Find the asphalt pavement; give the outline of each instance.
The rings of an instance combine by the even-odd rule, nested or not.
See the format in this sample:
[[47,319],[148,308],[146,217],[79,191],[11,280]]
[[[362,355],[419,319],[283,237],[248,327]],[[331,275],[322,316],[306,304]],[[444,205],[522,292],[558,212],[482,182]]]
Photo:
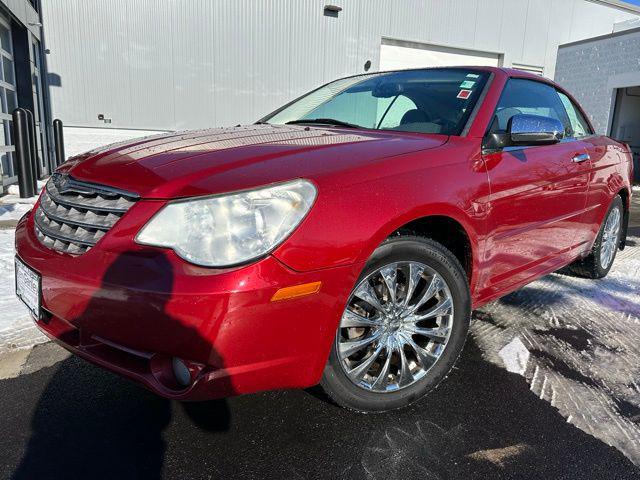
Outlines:
[[[3,432],[0,442],[0,477],[17,479],[160,478],[178,479],[255,478],[341,478],[358,479],[515,478],[640,479],[640,470],[616,450],[569,424],[550,404],[534,396],[524,378],[486,362],[471,339],[457,367],[435,392],[406,410],[376,415],[359,415],[331,405],[318,391],[284,391],[263,393],[200,404],[181,404],[164,400],[127,381],[73,357],[36,372],[0,382],[0,423]],[[36,350],[58,348],[50,344]]]
[[[35,347],[18,377],[0,381],[0,478],[29,479],[124,479],[155,478],[178,479],[334,479],[468,479],[483,478],[608,479],[640,479],[640,469],[616,449],[570,424],[553,405],[535,394],[525,378],[487,361],[471,335],[458,364],[439,388],[424,399],[405,410],[375,415],[355,414],[332,405],[318,390],[269,392],[198,404],[183,404],[162,399],[136,385],[73,357],[60,357],[61,349],[51,343]],[[633,234],[640,237],[640,208],[632,222]],[[634,415],[633,422],[640,423],[640,415]]]

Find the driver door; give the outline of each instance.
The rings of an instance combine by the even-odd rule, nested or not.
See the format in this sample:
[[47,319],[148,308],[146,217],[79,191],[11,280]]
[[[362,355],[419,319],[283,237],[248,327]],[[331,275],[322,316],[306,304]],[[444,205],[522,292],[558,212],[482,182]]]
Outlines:
[[[585,207],[587,196],[588,169],[579,162],[586,158],[586,146],[581,140],[566,139],[557,144],[506,148],[484,152],[483,157],[489,175],[490,189],[487,248],[484,253],[484,261],[489,267],[483,282],[489,296],[508,289],[565,264],[570,258]],[[504,89],[489,133],[503,133],[510,118],[519,113],[545,116],[560,120],[570,133],[570,127],[565,109],[555,89],[547,84],[527,79],[510,79]]]

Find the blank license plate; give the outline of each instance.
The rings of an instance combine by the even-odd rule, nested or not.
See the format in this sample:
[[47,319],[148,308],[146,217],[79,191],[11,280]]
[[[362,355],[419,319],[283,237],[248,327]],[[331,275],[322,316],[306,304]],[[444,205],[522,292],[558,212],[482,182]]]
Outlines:
[[29,267],[16,257],[15,260],[15,269],[16,291],[17,296],[22,300],[36,318],[39,318],[41,291],[41,279],[40,275]]

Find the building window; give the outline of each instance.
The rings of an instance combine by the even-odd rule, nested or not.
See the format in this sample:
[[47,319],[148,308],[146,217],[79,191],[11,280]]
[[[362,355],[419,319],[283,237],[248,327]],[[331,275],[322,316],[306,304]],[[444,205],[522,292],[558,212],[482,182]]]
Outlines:
[[12,112],[17,106],[16,83],[16,78],[14,64],[13,49],[10,23],[4,16],[0,15],[0,60],[1,64],[0,73],[0,165],[2,177],[2,186],[17,182],[17,174],[15,164],[15,148],[13,145],[13,137]]

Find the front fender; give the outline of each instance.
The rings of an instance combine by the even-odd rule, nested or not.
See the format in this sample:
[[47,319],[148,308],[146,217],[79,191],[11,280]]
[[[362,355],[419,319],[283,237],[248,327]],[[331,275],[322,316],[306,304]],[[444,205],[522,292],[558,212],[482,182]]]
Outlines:
[[372,236],[370,240],[363,249],[357,261],[362,262],[366,261],[381,243],[395,232],[408,224],[417,220],[425,219],[431,217],[444,217],[452,220],[459,224],[469,239],[472,253],[474,271],[478,260],[477,249],[482,240],[477,230],[482,222],[478,221],[462,210],[455,205],[443,203],[434,203],[420,206],[393,219],[383,226]]
[[[416,219],[436,215],[452,218],[464,228],[475,252],[474,265],[480,257],[480,249],[485,229],[486,209],[489,187],[486,169],[476,155],[473,140],[462,139],[448,143],[446,147],[426,152],[396,157],[376,166],[378,175],[362,175],[368,180],[333,189],[321,184],[315,206],[302,224],[287,241],[274,252],[274,256],[294,270],[306,271],[364,262],[381,242],[399,228]],[[351,178],[359,178],[351,172]]]

